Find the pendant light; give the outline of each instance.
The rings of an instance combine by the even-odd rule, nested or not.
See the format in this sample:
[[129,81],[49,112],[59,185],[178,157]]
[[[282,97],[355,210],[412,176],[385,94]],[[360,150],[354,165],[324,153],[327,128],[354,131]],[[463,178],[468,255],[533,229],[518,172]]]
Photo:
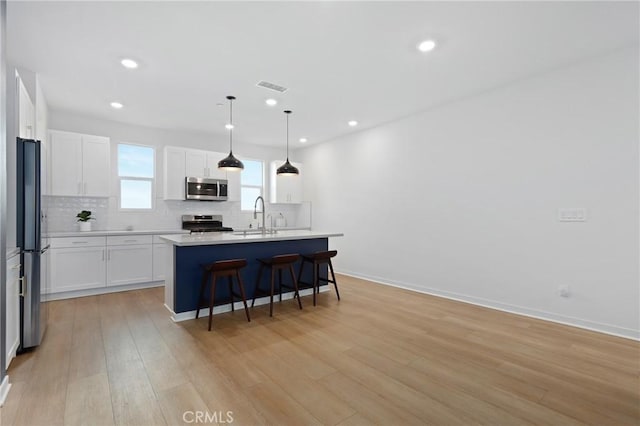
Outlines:
[[226,126],[229,130],[230,152],[228,156],[218,162],[218,169],[229,171],[240,171],[244,169],[244,165],[241,161],[234,157],[232,150],[233,117],[232,110],[232,103],[236,98],[233,96],[228,96],[226,97],[229,101],[230,111],[230,117],[229,124]]
[[286,115],[286,127],[287,157],[286,162],[281,166],[277,170],[277,175],[292,176],[299,174],[299,170],[289,162],[288,154],[289,146],[289,115],[293,111],[287,110],[283,111]]

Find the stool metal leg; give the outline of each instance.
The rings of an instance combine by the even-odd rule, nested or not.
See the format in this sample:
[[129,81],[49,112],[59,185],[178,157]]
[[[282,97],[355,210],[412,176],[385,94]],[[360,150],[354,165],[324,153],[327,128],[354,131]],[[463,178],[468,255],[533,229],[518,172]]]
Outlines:
[[228,285],[231,301],[231,309],[233,313],[234,311],[234,302],[233,283],[233,279],[231,275],[229,275],[228,278]]
[[313,267],[313,289],[312,287],[313,295],[313,305],[316,306],[316,294],[319,289],[318,274],[319,276],[319,265],[314,260]]
[[252,309],[254,307],[255,301],[259,287],[260,281],[262,274],[264,266],[261,262],[257,276],[254,290],[254,294],[251,305]]
[[250,322],[250,316],[246,300],[246,298],[243,281],[240,274],[238,270],[236,270],[236,277],[237,279],[241,297],[244,305],[244,307],[248,322]]
[[338,288],[337,283],[332,265],[332,263],[330,259],[329,262],[328,262],[331,273],[333,279],[333,283],[336,291],[338,301],[339,299],[340,301],[340,297]]
[[273,266],[271,269],[271,282],[270,301],[270,317],[272,317],[273,311],[273,298],[274,292],[275,276],[275,272]]
[[214,303],[215,289],[216,285],[217,277],[215,273],[211,274],[211,291],[209,309],[209,314],[208,331],[211,331],[212,323],[212,314]]
[[[305,262],[304,257],[301,262],[301,263],[298,275],[298,283],[300,283],[302,278],[303,270]],[[297,292],[295,293],[294,294],[294,298],[296,297],[300,297],[299,293]]]
[[[289,265],[289,269],[294,286],[295,290],[295,293],[293,294],[299,294],[299,291],[298,286],[293,267],[292,265]],[[302,298],[298,296],[297,301],[298,301],[299,309],[302,309],[301,299]]]
[[199,312],[203,304],[204,292],[210,273],[209,274],[206,270],[204,271],[203,272],[203,276],[201,282],[200,290],[198,298],[198,303],[196,313],[196,319],[200,318],[199,317]]

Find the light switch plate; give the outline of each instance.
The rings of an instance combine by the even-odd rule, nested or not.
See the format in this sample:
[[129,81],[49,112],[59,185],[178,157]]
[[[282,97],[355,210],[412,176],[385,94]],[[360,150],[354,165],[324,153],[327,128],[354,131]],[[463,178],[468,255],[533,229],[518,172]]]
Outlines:
[[587,222],[587,213],[586,208],[558,208],[558,221],[563,222]]

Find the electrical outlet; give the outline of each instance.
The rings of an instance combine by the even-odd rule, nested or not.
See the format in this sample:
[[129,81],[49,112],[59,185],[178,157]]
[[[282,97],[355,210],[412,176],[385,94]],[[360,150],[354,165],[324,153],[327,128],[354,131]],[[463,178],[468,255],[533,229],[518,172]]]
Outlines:
[[558,288],[558,294],[562,297],[568,298],[570,295],[570,289],[569,285],[560,285]]

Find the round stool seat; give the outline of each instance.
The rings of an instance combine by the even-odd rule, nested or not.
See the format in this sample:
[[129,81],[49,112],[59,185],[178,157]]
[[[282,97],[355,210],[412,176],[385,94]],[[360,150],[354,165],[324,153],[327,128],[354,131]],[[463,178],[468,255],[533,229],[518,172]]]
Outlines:
[[312,261],[316,260],[320,261],[322,260],[326,260],[336,256],[337,254],[337,250],[333,250],[329,251],[321,251],[308,254],[303,254],[302,257],[306,260]]
[[217,261],[206,265],[203,267],[210,271],[219,271],[237,269],[245,267],[247,264],[247,259],[234,259],[230,260]]

